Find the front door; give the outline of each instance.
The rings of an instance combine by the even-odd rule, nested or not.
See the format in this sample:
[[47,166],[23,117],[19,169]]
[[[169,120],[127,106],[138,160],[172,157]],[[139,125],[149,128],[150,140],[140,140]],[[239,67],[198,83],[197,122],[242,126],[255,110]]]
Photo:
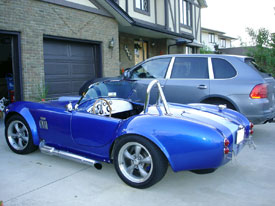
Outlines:
[[72,115],[71,126],[72,137],[75,143],[80,145],[94,147],[100,147],[105,145],[111,141],[115,134],[115,132],[121,120],[110,117],[97,115],[95,114],[91,114],[85,111],[73,111]]

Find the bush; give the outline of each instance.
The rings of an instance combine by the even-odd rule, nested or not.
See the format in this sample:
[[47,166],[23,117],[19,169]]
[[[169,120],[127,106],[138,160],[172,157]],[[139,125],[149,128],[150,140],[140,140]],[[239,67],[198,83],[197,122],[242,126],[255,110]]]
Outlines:
[[248,51],[247,55],[253,57],[259,67],[268,73],[272,74],[274,78],[275,74],[275,33],[271,34],[267,29],[263,28],[262,28],[258,30],[254,30],[251,28],[247,28],[246,30],[249,35],[251,39],[251,42],[254,47],[253,48],[249,48],[249,53]]

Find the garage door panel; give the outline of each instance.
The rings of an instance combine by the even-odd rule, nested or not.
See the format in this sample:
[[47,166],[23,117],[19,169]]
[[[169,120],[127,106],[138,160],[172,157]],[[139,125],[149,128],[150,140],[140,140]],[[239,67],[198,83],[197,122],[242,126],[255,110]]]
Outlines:
[[60,96],[73,95],[77,95],[80,88],[84,82],[88,80],[96,77],[96,61],[94,53],[96,50],[96,45],[90,44],[67,41],[46,39],[44,42],[44,60],[45,80],[48,90],[48,98],[52,98]]
[[[72,71],[72,75],[95,75],[94,67],[93,65],[87,64],[73,64],[72,66],[71,73]],[[92,70],[91,67],[91,65],[92,66]]]
[[69,91],[68,88],[72,88],[71,87],[71,83],[67,81],[60,81],[58,82],[48,82],[46,85],[46,86],[48,90],[48,95],[51,97],[63,95],[69,94],[68,95],[72,94],[71,93],[71,89]]
[[60,41],[47,40],[45,41],[44,42],[44,56],[48,56],[48,57],[52,56],[56,57],[57,56],[64,57],[68,57],[68,52],[69,54],[68,48],[68,44]]
[[69,75],[70,73],[70,67],[69,69],[70,65],[67,63],[45,63],[45,68],[44,66],[45,71],[45,75],[47,76],[54,75],[52,76],[59,75]]
[[88,45],[82,45],[76,44],[72,44],[70,48],[71,48],[71,56],[74,57],[91,57],[93,54],[93,50],[94,48],[92,46]]

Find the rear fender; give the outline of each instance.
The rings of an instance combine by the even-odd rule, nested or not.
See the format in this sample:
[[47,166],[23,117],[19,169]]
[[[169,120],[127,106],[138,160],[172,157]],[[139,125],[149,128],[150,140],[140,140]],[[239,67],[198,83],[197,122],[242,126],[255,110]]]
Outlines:
[[[116,138],[122,138],[128,135],[136,135],[144,137],[155,144],[164,154],[170,164],[173,171],[188,170],[198,168],[198,164],[205,158],[205,154],[209,152],[209,157],[216,157],[216,161],[212,161],[210,169],[217,167],[222,161],[223,154],[216,154],[224,151],[220,149],[223,145],[223,139],[218,132],[204,125],[199,125],[191,121],[186,121],[166,116],[142,115],[125,120],[118,129]],[[204,140],[205,134],[211,137],[211,140],[207,141]],[[203,168],[207,163],[201,165]],[[190,160],[194,159],[194,161]]]

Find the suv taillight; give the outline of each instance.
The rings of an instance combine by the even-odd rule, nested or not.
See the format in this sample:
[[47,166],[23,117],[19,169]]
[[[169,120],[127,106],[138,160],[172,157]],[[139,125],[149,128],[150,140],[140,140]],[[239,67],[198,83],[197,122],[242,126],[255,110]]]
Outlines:
[[258,84],[260,85],[256,85],[252,90],[249,96],[250,96],[250,98],[254,99],[258,99],[267,98],[267,85],[265,84]]

